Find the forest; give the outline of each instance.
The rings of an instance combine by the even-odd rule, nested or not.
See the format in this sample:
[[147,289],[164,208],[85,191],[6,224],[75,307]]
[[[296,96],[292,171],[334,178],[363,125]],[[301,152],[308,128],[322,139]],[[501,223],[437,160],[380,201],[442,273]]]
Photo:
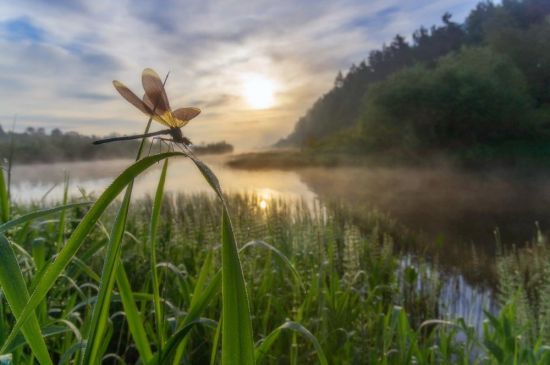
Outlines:
[[337,73],[333,88],[319,99],[297,123],[293,132],[275,145],[281,147],[300,147],[306,150],[373,155],[403,161],[416,161],[432,156],[443,156],[461,163],[484,162],[500,162],[511,163],[541,160],[550,155],[547,145],[550,139],[550,2],[543,0],[505,0],[500,4],[480,2],[462,24],[454,22],[450,13],[442,15],[443,24],[429,28],[421,27],[412,34],[410,41],[398,34],[391,43],[371,52],[366,60],[357,65],[352,65],[347,74]]
[[[11,160],[15,163],[49,163],[63,161],[82,161],[121,158],[132,158],[134,151],[140,144],[140,140],[104,144],[99,147],[91,143],[101,138],[97,136],[88,136],[73,132],[63,132],[57,128],[52,130],[48,135],[43,128],[28,127],[25,131],[20,133],[12,132],[6,132],[0,125],[0,157],[7,160]],[[214,143],[197,145],[192,148],[198,154],[212,154],[229,153],[233,151],[233,146],[222,141]],[[157,145],[154,150],[159,150]]]

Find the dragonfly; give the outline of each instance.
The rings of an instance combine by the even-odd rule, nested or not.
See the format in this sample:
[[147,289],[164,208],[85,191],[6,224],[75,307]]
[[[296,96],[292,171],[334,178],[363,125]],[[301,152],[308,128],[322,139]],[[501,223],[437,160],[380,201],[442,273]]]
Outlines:
[[[167,96],[164,85],[159,76],[154,70],[147,68],[142,72],[142,83],[145,94],[141,99],[125,85],[119,81],[113,81],[114,86],[121,96],[138,109],[156,121],[169,128],[158,131],[142,134],[109,138],[94,141],[93,144],[100,144],[118,141],[130,140],[151,137],[156,137],[162,140],[171,142],[180,143],[187,147],[192,144],[190,140],[182,134],[181,128],[188,124],[188,122],[200,114],[201,110],[194,107],[183,107],[172,111]],[[169,135],[173,139],[161,138],[156,136]]]

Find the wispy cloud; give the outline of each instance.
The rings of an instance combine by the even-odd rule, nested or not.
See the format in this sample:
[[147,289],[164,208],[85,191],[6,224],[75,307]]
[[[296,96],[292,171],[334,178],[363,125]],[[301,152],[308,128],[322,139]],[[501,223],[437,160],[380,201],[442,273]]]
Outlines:
[[[196,141],[227,140],[242,149],[257,147],[271,143],[289,132],[297,118],[309,108],[314,100],[329,88],[337,71],[359,62],[373,49],[390,40],[397,33],[408,35],[419,26],[437,23],[444,12],[449,11],[460,21],[478,1],[448,0],[431,1],[363,0],[317,1],[311,0],[251,1],[235,0],[217,1],[199,0],[150,2],[146,1],[81,1],[59,0],[47,2],[22,0],[0,4],[0,123],[7,125],[16,113],[23,126],[29,125],[78,131],[84,133],[107,134],[111,132],[132,133],[141,130],[144,118],[119,98],[109,82],[118,78],[137,92],[141,90],[139,74],[144,67],[152,67],[162,74],[171,71],[167,87],[173,106],[198,104],[205,112],[186,127],[186,132]],[[247,106],[242,97],[243,76],[251,73],[263,75],[273,80],[278,86],[276,93],[277,104],[272,109],[257,111]]]

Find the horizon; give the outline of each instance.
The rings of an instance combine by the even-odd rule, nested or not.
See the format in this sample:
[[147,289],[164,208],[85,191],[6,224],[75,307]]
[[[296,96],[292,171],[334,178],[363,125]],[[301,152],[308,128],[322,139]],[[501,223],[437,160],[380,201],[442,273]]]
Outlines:
[[411,33],[420,27],[441,24],[441,16],[446,12],[452,13],[454,22],[461,23],[479,1],[464,2],[456,0],[422,1],[404,5],[397,2],[372,1],[368,4],[357,1],[295,3],[288,1],[274,5],[270,3],[227,3],[175,2],[160,8],[142,2],[121,4],[56,1],[45,4],[35,1],[0,4],[0,48],[6,56],[0,64],[0,110],[0,123],[6,131],[11,130],[12,119],[17,115],[16,131],[23,131],[28,127],[72,131],[85,135],[133,134],[141,132],[147,118],[120,97],[111,84],[111,80],[120,80],[138,95],[142,93],[140,75],[143,68],[152,67],[162,76],[171,72],[166,87],[172,107],[191,106],[202,108],[202,114],[185,127],[184,132],[194,141],[209,143],[225,140],[240,152],[269,146],[292,131],[297,120],[324,94],[330,89],[339,70],[346,72],[352,64],[359,64],[371,50],[377,49],[399,34],[410,40]]

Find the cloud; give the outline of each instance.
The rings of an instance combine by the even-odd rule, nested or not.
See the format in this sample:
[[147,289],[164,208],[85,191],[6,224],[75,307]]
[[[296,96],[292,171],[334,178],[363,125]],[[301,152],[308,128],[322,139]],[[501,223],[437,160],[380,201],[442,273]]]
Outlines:
[[[64,0],[38,1],[0,2],[0,109],[4,115],[0,122],[8,126],[14,113],[20,115],[21,126],[33,123],[35,127],[60,127],[84,133],[135,133],[143,128],[145,117],[121,99],[111,85],[111,80],[119,79],[141,95],[140,74],[143,67],[154,67],[161,75],[170,72],[167,89],[173,106],[198,105],[204,112],[186,128],[189,135],[208,142],[224,139],[244,150],[271,143],[289,132],[298,118],[310,107],[314,100],[329,89],[338,70],[345,70],[367,57],[369,51],[390,40],[397,33],[408,35],[421,25],[437,23],[445,10],[454,13],[457,20],[462,20],[477,1],[451,0],[402,2],[397,0],[283,0],[276,2],[265,0],[214,0],[118,1],[98,0],[93,2]],[[277,106],[265,111],[251,110],[242,99],[243,77],[251,72],[271,79],[279,86],[276,92]]]
[[116,97],[113,95],[109,95],[96,93],[82,92],[77,92],[75,93],[69,93],[67,96],[69,97],[86,100],[93,101],[97,101],[102,102],[100,101],[114,100]]

